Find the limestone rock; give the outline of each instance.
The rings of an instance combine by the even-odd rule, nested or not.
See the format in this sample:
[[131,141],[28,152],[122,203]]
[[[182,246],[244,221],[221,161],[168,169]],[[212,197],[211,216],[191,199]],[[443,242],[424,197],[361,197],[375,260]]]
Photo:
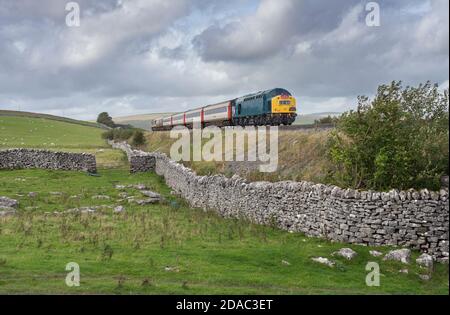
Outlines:
[[142,190],[141,193],[146,196],[153,199],[160,199],[161,197],[161,195],[152,191],[146,190]]
[[117,206],[114,208],[114,212],[117,213],[121,213],[125,211],[125,208],[122,206]]
[[17,200],[6,197],[0,196],[0,206],[7,207],[16,208],[18,206],[18,202]]
[[137,205],[142,206],[152,204],[158,203],[159,201],[159,199],[149,198],[148,199],[134,200],[131,201],[137,204]]
[[393,250],[386,254],[383,260],[391,260],[400,261],[405,264],[408,264],[410,260],[411,255],[411,251],[408,249],[401,249],[397,250]]
[[371,250],[370,252],[369,250],[370,255],[372,255],[374,257],[379,257],[383,255],[384,254],[380,252],[375,250]]
[[137,184],[135,185],[131,185],[132,188],[139,190],[145,190],[148,188],[143,184]]
[[312,258],[313,261],[318,263],[326,265],[330,267],[334,267],[335,263],[327,258],[319,257],[316,257]]
[[16,209],[12,208],[13,207],[0,206],[0,217],[4,217],[14,215],[16,214]]
[[425,253],[416,259],[416,263],[421,266],[429,269],[433,269],[433,257]]
[[429,275],[423,274],[419,274],[419,278],[424,281],[428,281],[431,280],[431,276]]
[[353,250],[350,248],[343,248],[338,251],[332,254],[335,255],[340,256],[346,258],[347,260],[351,260],[357,256],[357,253]]

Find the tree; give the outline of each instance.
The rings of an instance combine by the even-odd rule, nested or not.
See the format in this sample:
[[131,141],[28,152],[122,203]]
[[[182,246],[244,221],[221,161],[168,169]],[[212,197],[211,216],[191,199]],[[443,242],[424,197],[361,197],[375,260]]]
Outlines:
[[146,140],[143,132],[139,130],[136,130],[134,133],[132,140],[132,145],[135,146],[141,146],[145,144],[146,142]]
[[114,122],[107,112],[103,112],[99,114],[97,120],[98,123],[103,124],[109,127],[113,128],[115,127],[115,123]]
[[374,99],[370,101],[368,97],[362,96],[358,97],[358,106],[356,111],[347,112],[340,117],[336,131],[332,135],[329,145],[328,154],[334,166],[330,176],[332,181],[339,185],[350,186],[356,188],[387,189],[392,188],[406,189],[411,188],[439,188],[440,177],[448,172],[449,150],[449,135],[448,90],[439,92],[437,85],[433,85],[428,82],[417,87],[409,87],[403,88],[401,82],[394,81],[390,84],[380,86]]

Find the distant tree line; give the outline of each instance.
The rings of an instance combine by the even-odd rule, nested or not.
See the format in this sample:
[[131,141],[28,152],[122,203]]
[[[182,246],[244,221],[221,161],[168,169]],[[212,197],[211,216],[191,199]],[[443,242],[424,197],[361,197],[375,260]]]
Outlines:
[[381,190],[393,188],[403,189],[414,188],[440,189],[440,176],[449,174],[449,107],[448,90],[440,91],[437,86],[427,82],[416,87],[403,87],[401,81],[394,81],[390,84],[379,86],[376,97],[372,100],[365,96],[359,96],[357,109],[348,112],[339,117],[336,130],[332,132],[328,145],[328,157],[331,161],[333,166],[329,173],[329,181],[340,186]]

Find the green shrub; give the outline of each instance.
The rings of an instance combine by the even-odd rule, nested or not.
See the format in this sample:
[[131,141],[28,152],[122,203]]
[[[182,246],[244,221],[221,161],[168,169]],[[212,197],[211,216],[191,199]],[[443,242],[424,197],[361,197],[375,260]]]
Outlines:
[[337,124],[339,119],[338,117],[329,115],[327,117],[319,118],[321,119],[316,119],[314,122],[314,124],[318,125],[325,124]]
[[330,139],[328,146],[328,156],[333,163],[334,167],[330,175],[331,182],[341,186],[348,186],[356,188],[366,188],[382,190],[393,188],[403,189],[412,188],[423,188],[438,189],[441,175],[448,174],[449,150],[449,135],[448,90],[440,92],[437,86],[429,83],[421,84],[417,87],[409,87],[403,88],[401,82],[394,81],[389,85],[380,85],[376,97],[371,101],[365,96],[358,97],[358,110],[348,112],[342,115],[339,120],[338,127]]
[[105,139],[110,140],[114,140],[114,130],[109,130],[107,131],[102,133],[102,138]]
[[134,129],[130,129],[116,128],[117,129],[112,129],[107,131],[102,134],[102,138],[105,139],[119,141],[126,141],[128,140],[134,135],[135,131]]
[[146,140],[143,132],[139,130],[135,130],[133,134],[133,136],[131,144],[134,146],[141,146],[145,144],[146,142]]

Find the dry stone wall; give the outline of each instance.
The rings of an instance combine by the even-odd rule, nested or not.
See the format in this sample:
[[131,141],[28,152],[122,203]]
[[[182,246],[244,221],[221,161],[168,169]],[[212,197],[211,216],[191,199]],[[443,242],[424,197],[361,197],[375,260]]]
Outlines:
[[302,232],[310,236],[320,237],[343,242],[378,246],[387,245],[405,246],[431,254],[439,261],[448,263],[449,241],[449,212],[448,187],[436,192],[425,190],[392,191],[388,192],[360,191],[307,182],[256,182],[248,183],[236,175],[229,179],[221,175],[211,176],[198,176],[190,169],[169,159],[166,155],[157,153],[146,153],[154,158],[156,173],[164,177],[168,186],[192,205],[207,210],[214,210],[224,217],[245,219],[257,224],[274,225],[285,230]]
[[151,153],[147,153],[139,150],[134,150],[125,142],[120,142],[108,141],[110,145],[114,148],[123,150],[127,154],[128,160],[130,164],[130,172],[132,173],[143,172],[154,171],[155,165],[155,157]]
[[91,154],[81,153],[57,152],[44,150],[28,149],[21,148],[17,149],[0,150],[0,169],[22,169],[35,168],[55,170],[68,170],[85,171],[95,173],[96,171],[96,161],[95,156]]

